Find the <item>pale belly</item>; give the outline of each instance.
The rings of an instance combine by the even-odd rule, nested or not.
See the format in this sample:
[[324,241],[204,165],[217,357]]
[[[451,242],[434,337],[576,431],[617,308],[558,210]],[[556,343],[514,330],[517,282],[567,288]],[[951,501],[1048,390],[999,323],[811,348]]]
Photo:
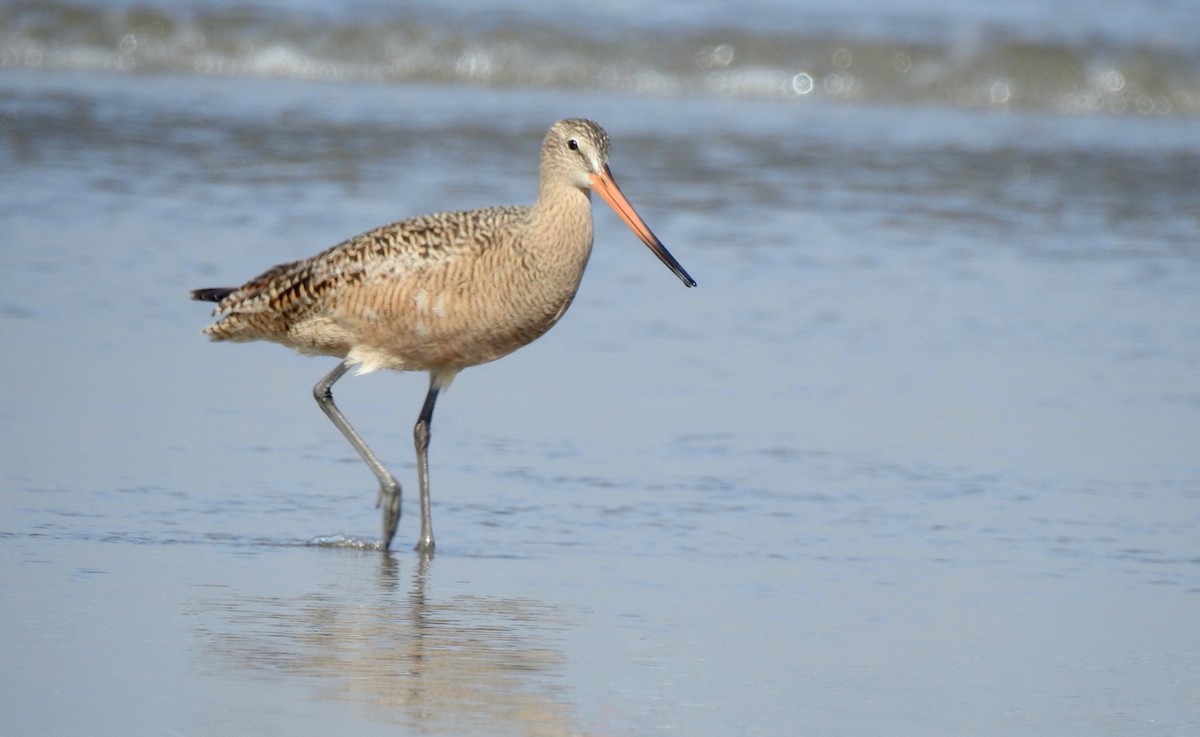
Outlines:
[[410,371],[454,371],[495,360],[537,339],[558,321],[569,305],[575,290],[572,286],[551,291],[544,282],[538,290],[523,289],[491,290],[464,287],[440,290],[418,289],[402,294],[396,289],[363,290],[355,300],[332,305],[330,310],[293,325],[288,343],[300,352],[344,356],[360,366],[362,372],[386,369]]

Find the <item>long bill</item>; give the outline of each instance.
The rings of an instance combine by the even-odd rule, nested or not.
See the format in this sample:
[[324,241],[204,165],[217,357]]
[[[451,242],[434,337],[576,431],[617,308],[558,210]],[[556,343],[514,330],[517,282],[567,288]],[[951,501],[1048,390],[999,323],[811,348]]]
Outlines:
[[625,223],[676,276],[688,287],[697,286],[696,282],[670,253],[639,216],[622,192],[613,178],[609,167],[605,165],[602,172],[590,174],[592,187],[621,218]]

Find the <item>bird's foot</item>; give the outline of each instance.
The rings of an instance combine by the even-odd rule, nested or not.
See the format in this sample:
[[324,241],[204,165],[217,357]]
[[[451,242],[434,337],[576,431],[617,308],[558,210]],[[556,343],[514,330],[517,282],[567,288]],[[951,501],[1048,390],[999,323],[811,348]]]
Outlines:
[[382,537],[380,546],[382,550],[388,550],[395,534],[401,517],[401,506],[402,496],[400,484],[393,479],[390,484],[381,484],[376,506],[382,510]]

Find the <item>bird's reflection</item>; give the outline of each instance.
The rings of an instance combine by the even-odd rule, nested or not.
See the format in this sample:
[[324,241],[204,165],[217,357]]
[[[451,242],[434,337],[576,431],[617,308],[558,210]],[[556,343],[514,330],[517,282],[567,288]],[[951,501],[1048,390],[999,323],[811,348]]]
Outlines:
[[374,582],[367,578],[332,581],[320,590],[289,599],[236,594],[200,601],[195,612],[202,615],[201,637],[224,665],[319,681],[314,690],[323,697],[371,705],[371,717],[427,733],[545,735],[576,734],[571,706],[562,697],[561,613],[546,604],[527,599],[459,594],[445,596],[428,594],[435,563],[424,557],[414,562],[407,592],[399,560],[385,553]]

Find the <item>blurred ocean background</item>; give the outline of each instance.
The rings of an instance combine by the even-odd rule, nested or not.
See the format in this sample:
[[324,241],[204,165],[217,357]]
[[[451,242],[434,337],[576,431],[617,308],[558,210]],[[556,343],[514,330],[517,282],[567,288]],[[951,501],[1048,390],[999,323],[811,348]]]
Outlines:
[[[0,707],[13,734],[712,735],[1192,735],[1200,732],[1200,2],[1186,0],[602,2],[21,1],[0,3],[0,581]],[[700,285],[686,291],[598,201],[596,249],[575,305],[549,335],[504,360],[463,372],[440,402],[431,452],[438,557],[422,563],[408,549],[417,536],[411,430],[426,389],[424,376],[374,375],[337,384],[338,403],[405,485],[405,512],[393,555],[305,546],[315,535],[376,533],[375,481],[311,400],[310,387],[333,366],[268,345],[209,345],[200,334],[209,308],[187,300],[189,288],[233,284],[383,223],[426,212],[533,200],[540,140],[556,118],[591,116],[613,136],[612,169],[632,203]]]
[[738,4],[634,1],[597,3],[568,0],[551,9],[534,3],[348,2],[117,2],[14,2],[0,10],[4,69],[300,79],[327,82],[457,85],[467,83],[487,88],[538,88],[682,98],[811,99],[895,105],[927,104],[1040,111],[1050,114],[1195,115],[1200,108],[1200,63],[1195,35],[1200,23],[1200,8],[1185,0],[1097,3],[1084,0],[985,2],[850,0],[833,9],[822,3],[749,0]]

